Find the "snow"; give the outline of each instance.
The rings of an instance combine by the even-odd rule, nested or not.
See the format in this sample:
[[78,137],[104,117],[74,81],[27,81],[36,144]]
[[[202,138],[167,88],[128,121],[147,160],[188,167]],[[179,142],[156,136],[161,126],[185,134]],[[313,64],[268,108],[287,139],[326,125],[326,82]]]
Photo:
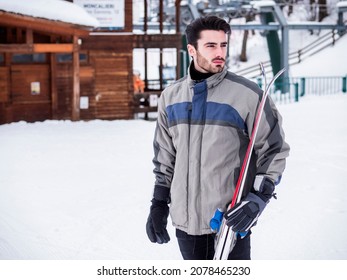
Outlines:
[[[152,160],[153,155],[152,146],[155,123],[141,120],[129,120],[107,121],[96,120],[88,122],[48,121],[33,123],[20,122],[0,125],[0,260],[177,260],[181,259],[173,227],[169,224],[170,242],[164,245],[152,244],[146,236],[145,225],[149,209],[154,180]],[[345,183],[347,160],[347,94],[341,93],[334,95],[305,96],[297,103],[279,104],[278,108],[282,115],[286,139],[291,146],[291,151],[281,184],[277,188],[278,200],[272,200],[254,228],[252,236],[252,259],[260,260],[347,260],[347,209],[347,190]],[[291,75],[320,76],[347,75],[346,54],[342,47],[347,44],[346,38],[342,38],[335,46],[307,59],[301,64],[291,67]],[[249,52],[253,64],[259,61],[258,53]]]
[[86,26],[97,27],[99,24],[97,20],[93,17],[88,14],[84,9],[75,4],[68,2],[60,0],[32,0],[28,1],[18,0],[0,0],[0,10],[24,15],[29,16],[71,23]]
[[339,8],[347,8],[347,1],[341,1],[337,3],[336,6]]
[[300,102],[278,107],[284,119],[284,127],[288,143],[291,145],[291,151],[286,170],[282,182],[277,189],[278,199],[271,202],[258,227],[254,227],[253,257],[259,259],[347,259],[347,242],[345,237],[347,233],[347,212],[344,206],[347,201],[347,194],[344,181],[347,159],[347,148],[345,144],[347,139],[347,124],[345,120],[347,113],[345,109],[347,105],[347,94],[340,95],[310,96],[304,98]]
[[346,48],[347,40],[346,35],[337,41],[334,46],[331,46],[311,57],[306,58],[303,64],[294,65],[290,67],[290,73],[294,76],[308,77],[325,76],[347,76],[347,65],[342,65],[341,61],[347,61],[347,55]]
[[[147,239],[145,228],[153,186],[152,163],[152,139],[156,123],[141,120],[121,121],[106,121],[96,120],[87,122],[49,121],[34,123],[19,122],[0,126],[0,232],[0,259],[152,259],[181,259],[172,226],[168,226],[172,241],[165,245],[152,244]],[[347,259],[347,212],[344,207],[347,202],[347,191],[345,187],[345,168],[347,164],[347,121],[347,94],[319,96],[307,96],[298,103],[277,106],[283,116],[287,140],[291,146],[291,152],[282,182],[277,189],[278,199],[271,202],[253,231],[252,250],[254,259]]]
[[252,1],[251,0],[250,5],[254,6],[254,8],[269,7],[274,7],[276,5],[275,1]]

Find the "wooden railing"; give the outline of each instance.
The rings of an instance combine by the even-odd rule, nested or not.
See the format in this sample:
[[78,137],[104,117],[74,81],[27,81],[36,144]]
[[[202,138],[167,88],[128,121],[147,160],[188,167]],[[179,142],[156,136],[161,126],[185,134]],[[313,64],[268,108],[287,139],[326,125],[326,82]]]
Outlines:
[[140,113],[144,113],[144,119],[147,120],[149,119],[148,113],[153,112],[157,112],[157,102],[159,97],[161,93],[161,91],[146,91],[143,93],[138,93],[134,94],[134,99],[133,97],[134,103],[134,113],[136,114]]

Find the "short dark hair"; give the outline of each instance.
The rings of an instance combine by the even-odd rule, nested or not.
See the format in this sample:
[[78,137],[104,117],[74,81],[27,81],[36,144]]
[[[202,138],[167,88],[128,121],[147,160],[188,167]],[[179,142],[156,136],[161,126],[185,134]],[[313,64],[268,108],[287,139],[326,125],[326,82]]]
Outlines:
[[187,40],[187,43],[193,45],[196,49],[197,47],[197,42],[199,38],[200,40],[200,35],[201,31],[208,30],[224,31],[227,34],[231,32],[231,29],[229,24],[223,19],[216,16],[207,16],[205,17],[201,17],[194,20],[187,26],[185,31]]

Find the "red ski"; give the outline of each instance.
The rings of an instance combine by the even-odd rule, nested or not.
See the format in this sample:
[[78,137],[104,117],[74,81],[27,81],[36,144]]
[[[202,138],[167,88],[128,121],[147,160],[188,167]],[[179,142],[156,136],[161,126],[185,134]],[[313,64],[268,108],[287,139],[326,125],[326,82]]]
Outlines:
[[[265,72],[264,68],[262,63],[260,63],[261,70],[264,81],[264,92],[256,113],[256,115],[250,139],[243,162],[240,173],[231,202],[227,209],[228,210],[232,208],[236,203],[240,202],[249,165],[254,145],[262,114],[264,109],[265,103],[270,91],[270,89],[276,80],[286,69],[281,69],[272,79],[269,84],[267,84]],[[222,224],[216,238],[216,240],[214,260],[226,260],[229,254],[232,250],[236,242],[237,237],[237,233],[232,231],[226,224],[226,220],[227,219],[223,218]]]

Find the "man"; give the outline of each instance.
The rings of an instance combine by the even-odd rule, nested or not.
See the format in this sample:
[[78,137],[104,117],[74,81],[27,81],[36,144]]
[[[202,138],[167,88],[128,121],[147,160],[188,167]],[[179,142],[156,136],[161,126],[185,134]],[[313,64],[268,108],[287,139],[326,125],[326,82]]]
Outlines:
[[[217,208],[225,210],[232,197],[249,140],[257,108],[263,92],[255,83],[227,71],[225,64],[227,52],[227,37],[230,32],[230,26],[226,21],[214,16],[195,19],[186,29],[189,55],[193,58],[187,76],[179,80],[164,90],[159,101],[157,125],[154,138],[154,171],[156,178],[152,202],[146,228],[149,239],[153,242],[165,243],[171,240],[166,229],[169,212],[176,231],[176,235],[181,253],[184,259],[212,259],[214,254],[214,243],[215,233],[211,230],[209,223]],[[250,227],[254,225],[273,194],[275,186],[279,182],[285,167],[285,160],[289,153],[289,146],[284,140],[284,135],[281,125],[281,117],[270,99],[266,103],[255,143],[241,202],[225,213],[228,225],[236,232],[247,232],[243,238],[239,237],[228,259],[250,259]]]

